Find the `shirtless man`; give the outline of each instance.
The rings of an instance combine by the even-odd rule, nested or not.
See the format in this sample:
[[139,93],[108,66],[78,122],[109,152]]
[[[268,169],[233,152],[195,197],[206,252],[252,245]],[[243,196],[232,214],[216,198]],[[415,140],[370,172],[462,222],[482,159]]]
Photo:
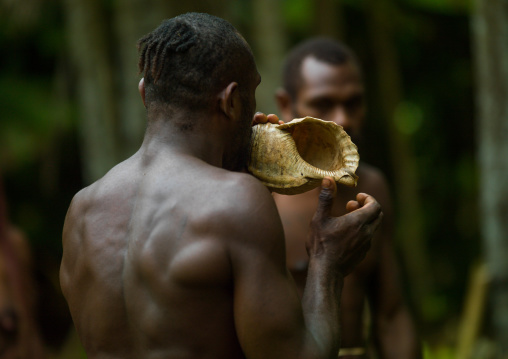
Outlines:
[[[255,90],[260,80],[251,51],[245,41],[228,22],[210,15],[190,13],[166,21],[137,43],[141,51],[139,65],[144,77],[138,86],[147,111],[148,125],[142,146],[132,157],[114,167],[101,179],[78,193],[70,205],[63,231],[63,256],[60,279],[76,328],[89,359],[192,359],[213,358],[306,359],[335,357],[339,346],[339,304],[343,278],[364,256],[370,245],[370,240],[382,217],[379,204],[370,196],[361,194],[347,205],[348,214],[335,219],[329,216],[336,187],[330,178],[323,180],[323,188],[307,246],[310,255],[308,280],[301,303],[286,265],[283,228],[272,197],[267,189],[251,175],[241,172],[245,167],[252,122],[278,121],[276,116],[255,115]],[[339,260],[330,253],[341,254]]]
[[[365,259],[345,280],[341,312],[341,323],[343,328],[341,358],[367,358],[364,310],[365,297],[369,299],[372,325],[372,338],[379,358],[411,359],[421,357],[419,343],[411,317],[405,305],[397,277],[397,268],[392,246],[392,214],[389,190],[383,174],[377,169],[361,161],[357,172],[359,179],[357,188],[340,186],[331,213],[335,216],[344,215],[345,204],[359,192],[372,193],[382,206],[385,217],[384,224],[377,235],[374,246]],[[296,47],[287,57],[283,76],[284,88],[277,91],[276,98],[282,118],[286,123],[294,118],[310,116],[337,123],[342,126],[357,145],[365,114],[364,90],[362,76],[358,63],[349,49],[331,39],[318,38],[307,41]],[[308,226],[318,205],[318,189],[299,195],[291,196],[274,195],[286,236],[287,264],[297,284],[300,294],[304,291],[309,260],[304,244],[308,234]]]

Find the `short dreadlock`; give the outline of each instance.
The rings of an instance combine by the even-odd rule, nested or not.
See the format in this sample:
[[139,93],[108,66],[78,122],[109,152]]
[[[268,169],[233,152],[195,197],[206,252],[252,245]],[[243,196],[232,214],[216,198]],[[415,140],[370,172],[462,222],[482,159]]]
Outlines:
[[304,60],[309,57],[313,57],[320,61],[333,65],[343,65],[350,61],[357,63],[355,56],[349,48],[343,44],[335,40],[324,37],[317,37],[306,41],[297,46],[290,52],[285,61],[283,71],[283,88],[287,91],[291,98],[295,99],[298,91],[302,84],[302,80],[301,67]]
[[143,74],[145,79],[146,97],[147,104],[153,102],[164,103],[181,108],[200,109],[210,105],[214,95],[232,81],[236,81],[240,84],[246,77],[247,64],[254,64],[253,55],[248,45],[238,32],[229,22],[211,15],[200,13],[188,13],[163,21],[161,25],[153,31],[140,39],[137,44],[140,54],[138,66],[139,72]]

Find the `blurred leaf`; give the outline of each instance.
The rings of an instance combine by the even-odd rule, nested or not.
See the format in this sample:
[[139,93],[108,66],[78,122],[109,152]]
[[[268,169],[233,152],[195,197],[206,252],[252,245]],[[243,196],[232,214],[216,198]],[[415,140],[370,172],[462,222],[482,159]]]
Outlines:
[[283,9],[284,19],[287,27],[292,31],[296,33],[311,33],[311,27],[313,22],[314,12],[314,6],[310,0],[286,0],[283,5]]
[[452,348],[448,346],[444,346],[442,345],[435,348],[430,348],[430,346],[426,343],[424,343],[423,350],[424,348],[423,358],[426,359],[456,359],[455,350]]
[[57,133],[70,129],[72,122],[72,116],[70,116],[70,104],[56,100],[48,82],[3,76],[0,80],[0,106],[2,110],[0,116],[0,141],[1,145],[0,160],[0,166],[11,165],[15,163],[25,163],[37,157],[41,151],[53,141]]
[[395,110],[394,117],[395,125],[400,132],[404,134],[409,135],[413,134],[420,129],[423,123],[423,112],[421,108],[416,104],[411,102],[403,101],[397,105]]
[[422,299],[422,307],[423,317],[428,321],[435,321],[443,318],[447,312],[448,308],[448,301],[446,297],[442,295],[436,294],[432,294],[434,295],[429,295]]

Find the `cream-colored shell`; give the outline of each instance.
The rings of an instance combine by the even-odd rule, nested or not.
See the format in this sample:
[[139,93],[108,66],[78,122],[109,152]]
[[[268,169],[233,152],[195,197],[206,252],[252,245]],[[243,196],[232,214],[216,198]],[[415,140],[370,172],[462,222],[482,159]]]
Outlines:
[[355,187],[358,178],[355,173],[359,162],[359,155],[356,146],[340,125],[311,117],[304,117],[281,125],[277,125],[269,123],[256,125],[252,129],[250,155],[248,171],[275,192],[285,194],[296,194],[305,192],[319,186],[324,176],[331,176],[336,182]]

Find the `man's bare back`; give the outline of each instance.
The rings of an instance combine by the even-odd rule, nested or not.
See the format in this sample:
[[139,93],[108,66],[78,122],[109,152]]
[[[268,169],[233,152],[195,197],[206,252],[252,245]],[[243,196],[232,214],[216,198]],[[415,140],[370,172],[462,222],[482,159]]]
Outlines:
[[[92,343],[100,359],[100,351],[117,353],[119,358],[153,358],[200,358],[204,355],[195,348],[206,347],[210,357],[243,357],[235,339],[231,292],[233,287],[228,238],[222,235],[233,222],[242,219],[235,217],[235,205],[241,198],[242,186],[255,183],[246,175],[226,171],[186,157],[164,156],[148,160],[139,153],[117,166],[100,181],[80,192],[73,201],[66,226],[66,232],[78,226],[81,230],[64,233],[66,251],[72,253],[63,264],[62,286],[71,306],[81,306],[82,318],[74,318],[79,331],[87,338],[86,349]],[[84,295],[72,290],[85,282],[92,285]],[[122,348],[126,337],[133,343],[132,347]],[[86,351],[93,357],[95,353]]]

